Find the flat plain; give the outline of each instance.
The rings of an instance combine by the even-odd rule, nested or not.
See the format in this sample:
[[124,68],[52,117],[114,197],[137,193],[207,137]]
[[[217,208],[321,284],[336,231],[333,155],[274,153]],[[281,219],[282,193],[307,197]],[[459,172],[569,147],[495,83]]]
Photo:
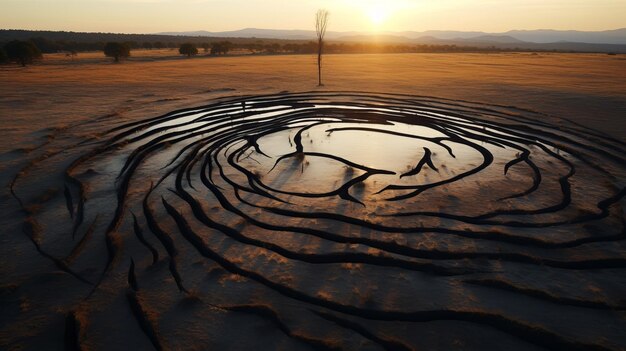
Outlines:
[[620,55],[540,53],[329,55],[324,59],[324,86],[316,87],[316,57],[305,55],[207,57],[182,58],[169,50],[135,51],[131,60],[116,65],[98,53],[80,54],[74,59],[55,53],[33,67],[0,67],[0,115],[2,119],[0,218],[3,233],[0,237],[0,347],[8,349],[354,349],[605,349],[626,350],[626,276],[625,203],[626,187],[626,58]]

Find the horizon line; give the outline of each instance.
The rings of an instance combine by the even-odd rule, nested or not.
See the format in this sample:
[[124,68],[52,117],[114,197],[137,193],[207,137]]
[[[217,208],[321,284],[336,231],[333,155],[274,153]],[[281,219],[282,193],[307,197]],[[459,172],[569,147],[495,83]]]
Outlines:
[[[187,33],[198,32],[215,33],[234,32],[246,30],[263,30],[286,31],[299,31],[314,32],[314,29],[281,29],[269,28],[246,27],[238,29],[213,31],[204,29],[192,30],[184,30],[153,32],[139,32],[93,31],[83,30],[85,31],[53,29],[36,29],[14,28],[0,28],[0,30],[9,31],[27,31],[50,32],[90,33],[111,34],[124,34],[147,35],[169,35],[166,33]],[[494,32],[490,31],[474,30],[440,29],[416,30],[387,30],[383,31],[369,30],[344,30],[328,31],[334,33],[362,32],[365,33],[395,33],[414,32],[418,33],[429,32],[474,32],[490,34],[502,34],[517,31],[548,31],[571,32],[601,32],[625,30],[626,27],[620,27],[620,28],[597,30],[563,29],[540,28],[534,29],[511,29],[504,31],[498,31]]]

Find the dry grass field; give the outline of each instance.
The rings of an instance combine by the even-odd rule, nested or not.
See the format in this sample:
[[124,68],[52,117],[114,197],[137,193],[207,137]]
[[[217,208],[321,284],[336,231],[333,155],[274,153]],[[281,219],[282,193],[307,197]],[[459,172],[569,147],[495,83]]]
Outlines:
[[[312,56],[249,56],[218,58],[208,57],[172,57],[176,52],[171,50],[133,51],[133,61],[114,64],[100,53],[81,54],[73,61],[61,54],[47,56],[42,64],[24,68],[0,67],[0,112],[3,117],[4,138],[0,141],[0,151],[9,151],[18,141],[29,140],[23,134],[45,128],[58,127],[113,113],[120,113],[119,118],[126,118],[131,111],[141,109],[140,117],[166,112],[176,107],[203,104],[218,96],[317,90],[316,83],[316,59]],[[623,139],[626,135],[626,58],[596,54],[546,54],[513,53],[509,54],[448,54],[330,55],[326,57],[324,73],[325,87],[318,90],[383,92],[442,97],[525,108],[572,120]]]

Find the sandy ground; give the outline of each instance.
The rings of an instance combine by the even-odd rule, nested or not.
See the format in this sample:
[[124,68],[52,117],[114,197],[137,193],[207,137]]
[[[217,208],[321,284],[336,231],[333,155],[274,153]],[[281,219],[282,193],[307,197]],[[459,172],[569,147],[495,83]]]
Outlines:
[[[140,51],[123,64],[113,64],[96,52],[73,59],[53,54],[34,67],[0,67],[0,115],[2,119],[0,219],[3,232],[0,236],[0,350],[113,349],[500,349],[626,349],[625,213],[626,61],[623,56],[551,54],[466,54],[330,55],[325,59],[325,87],[317,87],[314,56],[169,57],[171,50]],[[403,95],[342,94],[338,91],[406,94],[423,97],[410,99]],[[170,111],[216,104],[153,120]],[[268,98],[230,97],[271,94]]]

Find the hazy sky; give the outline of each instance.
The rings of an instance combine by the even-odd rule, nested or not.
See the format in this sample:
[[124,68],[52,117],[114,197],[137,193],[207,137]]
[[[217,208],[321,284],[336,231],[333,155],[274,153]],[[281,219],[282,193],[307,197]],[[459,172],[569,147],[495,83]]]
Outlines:
[[0,28],[150,33],[164,31],[208,30],[213,31],[234,30],[248,27],[280,29],[312,29],[315,10],[319,8],[327,8],[331,13],[329,30],[390,31],[439,29],[444,30],[473,30],[494,32],[515,29],[557,29],[602,30],[626,27],[626,0],[316,0],[79,0],[0,0]]

